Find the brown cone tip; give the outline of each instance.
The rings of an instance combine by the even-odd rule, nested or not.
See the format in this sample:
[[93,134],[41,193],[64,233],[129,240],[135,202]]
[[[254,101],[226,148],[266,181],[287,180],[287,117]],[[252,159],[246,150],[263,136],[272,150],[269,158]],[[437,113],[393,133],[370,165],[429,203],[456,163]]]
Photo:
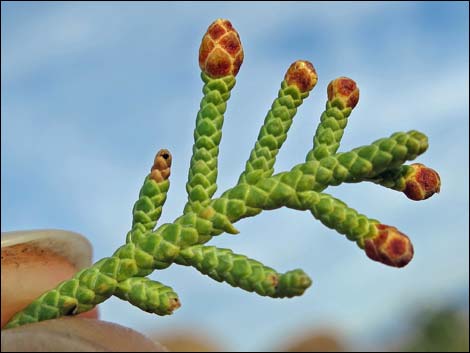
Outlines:
[[403,267],[409,263],[413,257],[414,252],[412,244],[409,238],[394,227],[377,223],[378,234],[372,238],[365,240],[365,251],[368,257],[371,259],[393,267]]
[[315,69],[313,65],[309,61],[299,60],[291,64],[291,65],[286,73],[284,78],[288,85],[294,85],[303,93],[311,91],[314,87],[318,81],[318,77]]
[[170,301],[170,309],[172,313],[174,311],[181,307],[181,303],[178,298],[171,298]]
[[422,164],[417,163],[411,165],[413,171],[407,175],[406,179],[404,192],[406,196],[412,200],[418,201],[427,199],[436,193],[439,193],[441,184],[440,177],[438,173],[434,169],[429,168]]
[[171,153],[166,149],[162,149],[156,154],[153,165],[151,169],[150,178],[157,182],[161,182],[168,179],[170,175],[171,171],[171,167],[172,159]]
[[354,80],[346,77],[340,77],[330,82],[327,89],[328,100],[331,102],[337,99],[342,103],[345,108],[348,107],[352,109],[356,106],[359,100],[359,89],[356,84]]
[[243,61],[244,55],[242,46],[238,32],[233,27],[229,20],[222,19],[216,19],[209,27],[202,40],[199,52],[199,65],[202,71],[212,78],[218,78],[232,75],[236,76]]

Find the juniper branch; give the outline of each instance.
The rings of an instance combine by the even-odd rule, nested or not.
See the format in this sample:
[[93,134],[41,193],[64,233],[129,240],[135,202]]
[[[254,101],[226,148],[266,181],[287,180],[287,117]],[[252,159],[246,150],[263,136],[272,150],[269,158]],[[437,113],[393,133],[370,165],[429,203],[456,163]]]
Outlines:
[[195,141],[187,183],[188,199],[183,214],[171,223],[162,224],[155,230],[169,186],[171,155],[165,158],[165,151],[158,153],[150,174],[146,177],[133,210],[133,224],[125,245],[121,246],[110,257],[104,258],[43,294],[10,320],[6,328],[83,312],[89,310],[113,295],[130,302],[143,310],[162,315],[171,314],[180,304],[172,288],[146,278],[152,271],[165,269],[174,263],[193,267],[212,278],[262,295],[274,297],[289,297],[301,295],[310,284],[310,278],[300,269],[281,274],[257,261],[231,251],[204,245],[214,236],[224,233],[238,233],[233,224],[244,218],[253,216],[263,211],[286,207],[308,211],[325,225],[341,233],[358,244],[371,259],[395,267],[402,267],[410,261],[413,255],[413,248],[408,237],[394,227],[385,225],[358,212],[341,201],[323,192],[329,186],[367,181],[403,192],[412,200],[424,200],[440,190],[440,179],[436,171],[419,164],[403,165],[426,151],[428,144],[426,136],[418,131],[401,132],[347,152],[337,152],[349,115],[358,101],[359,91],[353,80],[343,77],[332,81],[328,88],[328,102],[314,137],[314,146],[307,155],[306,162],[296,165],[289,171],[273,174],[276,156],[286,137],[297,108],[318,80],[313,65],[306,61],[297,61],[289,68],[278,95],[266,117],[254,147],[237,184],[217,198],[212,198],[216,189],[218,148],[226,105],[243,59],[243,51],[238,34],[228,20],[216,20],[209,28],[201,43],[199,61],[204,82],[203,97],[195,128]]

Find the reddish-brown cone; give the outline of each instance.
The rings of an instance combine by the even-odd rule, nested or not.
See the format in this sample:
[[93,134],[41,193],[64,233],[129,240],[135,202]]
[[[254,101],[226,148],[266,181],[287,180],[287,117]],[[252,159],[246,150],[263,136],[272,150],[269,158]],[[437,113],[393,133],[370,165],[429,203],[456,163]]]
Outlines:
[[414,252],[412,244],[409,238],[394,227],[377,223],[378,234],[372,238],[365,240],[365,251],[368,257],[375,261],[377,261],[393,267],[403,267],[409,263],[413,257]]
[[429,168],[422,164],[417,163],[411,165],[413,171],[406,176],[405,188],[403,191],[407,197],[413,200],[418,201],[426,199],[430,197],[436,193],[439,193],[441,184],[440,178],[438,173],[434,169]]
[[359,100],[359,89],[356,84],[352,79],[345,77],[340,77],[330,82],[327,89],[328,100],[332,102],[336,99],[340,100],[344,107],[348,107],[353,109],[357,104]]
[[299,60],[291,64],[291,65],[286,73],[284,78],[288,85],[294,85],[303,93],[307,92],[312,90],[318,81],[318,77],[315,69],[313,65],[309,61]]
[[168,179],[170,175],[171,171],[171,167],[172,159],[171,153],[166,149],[162,149],[156,154],[153,165],[151,169],[150,178],[157,182],[161,182]]
[[220,19],[216,19],[209,27],[202,40],[199,52],[199,65],[202,71],[212,78],[217,78],[231,75],[236,76],[243,61],[244,55],[242,46],[239,35],[228,20]]

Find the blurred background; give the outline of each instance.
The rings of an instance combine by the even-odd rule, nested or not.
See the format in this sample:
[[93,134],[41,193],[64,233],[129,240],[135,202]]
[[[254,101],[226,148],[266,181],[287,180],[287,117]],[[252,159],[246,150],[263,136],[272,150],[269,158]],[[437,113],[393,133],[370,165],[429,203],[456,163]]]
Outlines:
[[113,297],[100,306],[102,319],[134,328],[178,350],[271,350],[312,351],[365,350],[468,351],[469,283],[469,134],[469,7],[467,2],[267,3],[146,3],[1,2],[1,231],[59,227],[84,234],[93,243],[95,261],[110,254],[123,243],[131,222],[131,209],[157,149],[170,148],[174,159],[169,195],[160,224],[179,217],[186,199],[185,185],[191,152],[195,118],[202,94],[197,57],[200,41],[208,25],[216,18],[229,18],[241,36],[246,56],[229,102],[220,147],[218,193],[234,185],[254,143],[263,120],[287,68],[296,58],[312,61],[320,78],[315,90],[299,109],[286,143],[279,155],[276,171],[285,170],[304,160],[326,100],[326,88],[330,80],[345,75],[357,81],[362,94],[344,135],[341,150],[347,150],[399,131],[417,129],[428,135],[431,147],[417,160],[439,171],[442,181],[441,193],[426,201],[415,203],[401,194],[369,183],[343,185],[327,190],[361,212],[398,228],[412,238],[416,257],[405,269],[390,268],[369,260],[357,246],[313,219],[310,213],[281,209],[238,222],[239,236],[220,236],[210,243],[247,255],[281,271],[302,267],[313,278],[313,286],[300,298],[280,300],[265,298],[214,281],[189,268],[175,266],[150,276],[176,289],[183,305],[172,317],[155,317]]

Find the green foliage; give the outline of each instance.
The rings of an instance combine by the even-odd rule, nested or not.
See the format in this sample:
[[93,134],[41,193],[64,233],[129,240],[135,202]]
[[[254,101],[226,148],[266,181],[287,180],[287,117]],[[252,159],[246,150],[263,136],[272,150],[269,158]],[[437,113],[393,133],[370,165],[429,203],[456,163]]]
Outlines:
[[[213,198],[217,185],[217,163],[225,110],[231,91],[235,84],[235,75],[213,78],[204,72],[201,76],[204,83],[202,99],[196,121],[193,150],[186,187],[188,198],[183,214],[172,223],[163,224],[156,228],[168,192],[171,157],[166,149],[159,152],[150,173],[146,177],[133,210],[132,228],[127,235],[126,243],[110,257],[101,260],[41,296],[11,319],[7,328],[86,311],[114,295],[146,311],[161,315],[171,314],[180,305],[177,296],[171,288],[146,278],[152,271],[165,269],[174,263],[192,267],[215,280],[261,295],[277,298],[299,296],[311,285],[311,279],[301,270],[293,270],[283,274],[243,255],[234,254],[231,250],[202,245],[221,233],[236,234],[235,222],[247,217],[252,217],[263,211],[286,207],[298,210],[307,210],[325,225],[336,230],[365,249],[368,256],[375,260],[391,265],[398,263],[402,266],[411,260],[412,249],[404,253],[398,245],[403,239],[402,233],[390,231],[390,227],[359,213],[342,202],[323,192],[328,186],[369,181],[403,192],[410,174],[409,167],[402,164],[424,153],[428,146],[426,135],[416,131],[401,132],[347,152],[337,152],[349,117],[359,98],[359,92],[354,81],[343,77],[331,82],[328,88],[328,101],[315,134],[313,147],[307,154],[305,162],[295,166],[290,170],[273,175],[276,156],[285,140],[297,110],[316,83],[317,77],[313,65],[305,61],[297,61],[288,69],[278,94],[266,117],[252,151],[237,184],[223,193],[219,198]],[[210,56],[212,69],[217,68],[217,55]],[[234,31],[225,20],[224,25]]]

